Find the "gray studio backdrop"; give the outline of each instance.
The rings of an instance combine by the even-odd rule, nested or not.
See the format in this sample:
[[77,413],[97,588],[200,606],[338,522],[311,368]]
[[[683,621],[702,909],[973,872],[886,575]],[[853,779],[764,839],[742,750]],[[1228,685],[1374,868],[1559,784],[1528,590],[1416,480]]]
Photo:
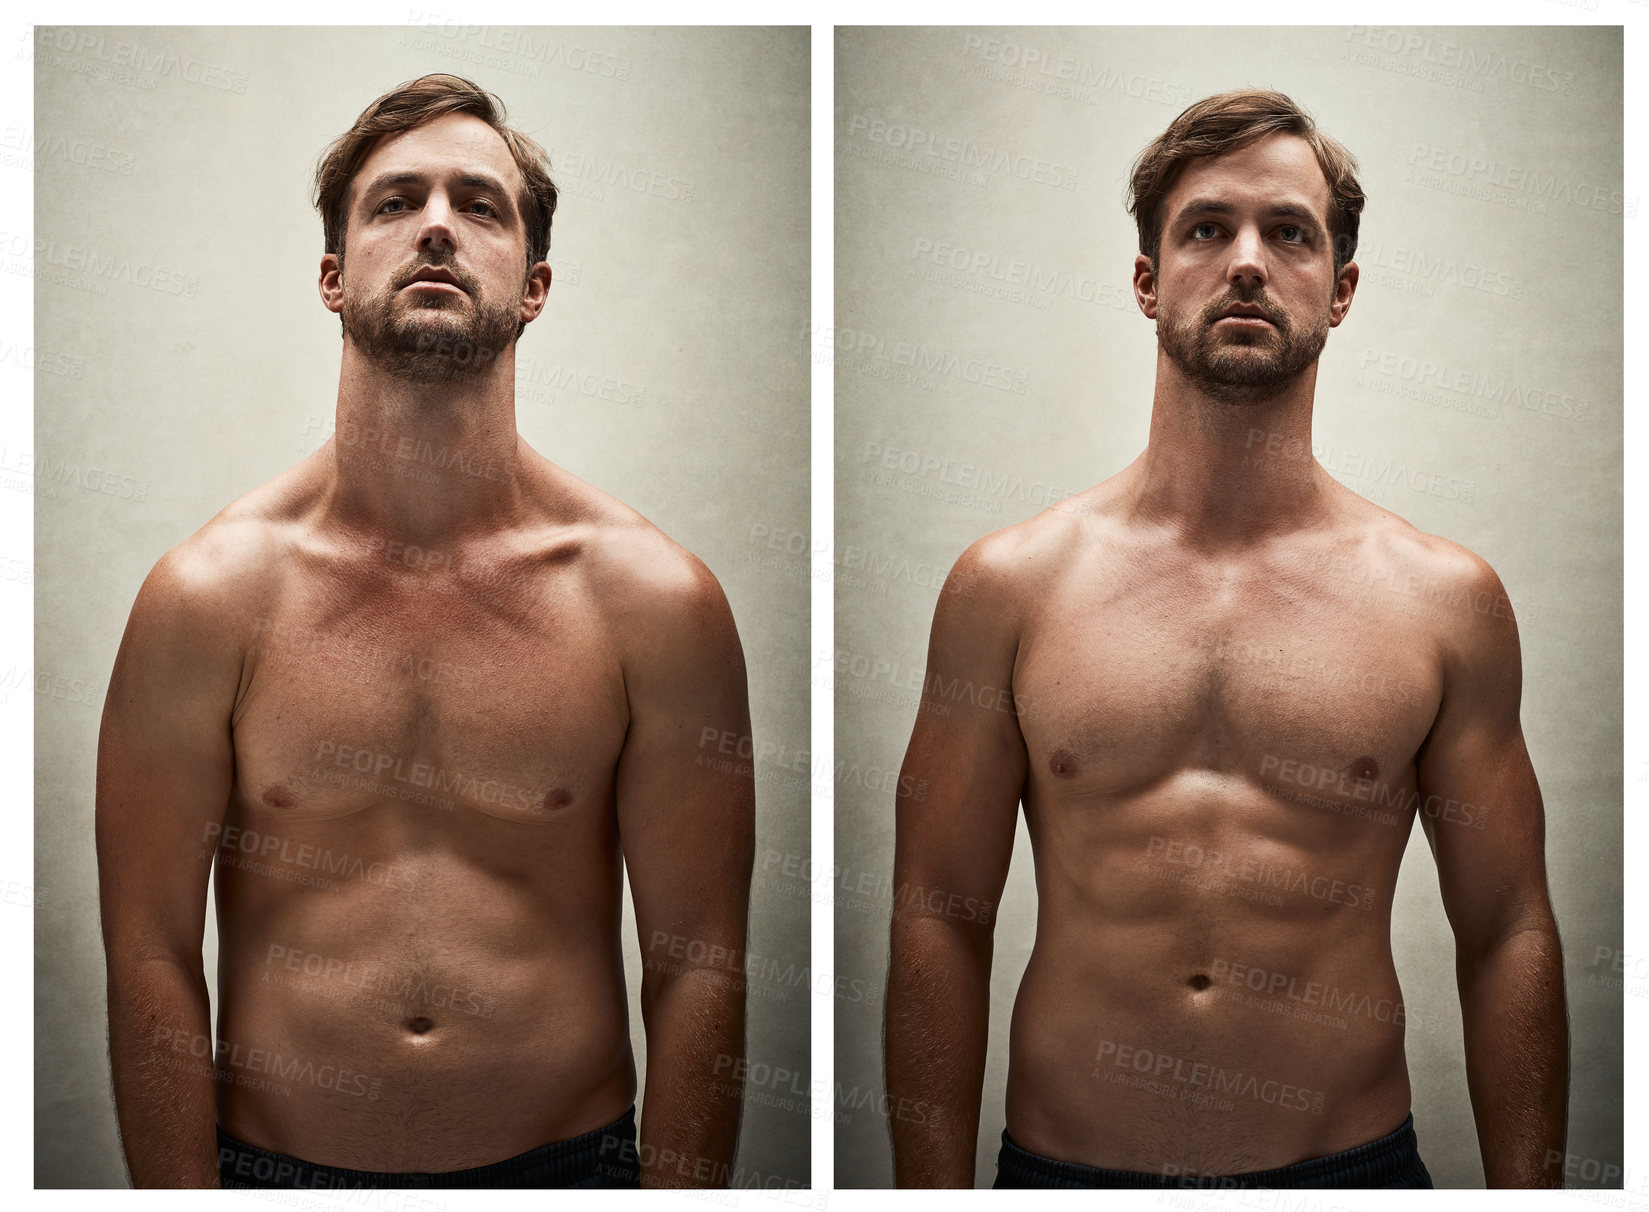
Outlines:
[[[107,679],[133,597],[152,564],[226,505],[315,449],[333,428],[340,343],[338,324],[315,294],[322,230],[307,198],[316,156],[374,97],[408,79],[437,70],[465,75],[502,96],[515,123],[549,149],[562,198],[554,221],[549,306],[519,342],[518,425],[536,450],[634,507],[705,561],[725,589],[744,643],[755,741],[793,753],[809,744],[808,579],[764,560],[766,536],[808,528],[809,366],[800,351],[809,311],[809,34],[807,29],[512,29],[454,25],[440,28],[38,29],[36,33],[36,275],[37,855],[36,1181],[41,1187],[124,1183],[109,1082],[92,829],[95,744]],[[767,881],[754,888],[749,943],[748,1054],[752,1073],[809,1074],[808,889]],[[779,1090],[752,1085],[735,1182],[807,1183],[810,1108],[791,1079]],[[758,864],[809,852],[809,776],[767,761],[758,766]],[[626,892],[625,945],[637,1063],[644,1063],[636,939]],[[7,269],[26,272],[26,250],[6,246]],[[207,915],[207,973],[215,972],[216,934]]]
[[[1365,193],[1358,294],[1347,321],[1330,335],[1317,385],[1317,457],[1342,481],[1420,527],[1471,547],[1499,571],[1520,617],[1525,679],[1522,720],[1547,804],[1549,877],[1565,946],[1572,1033],[1571,1182],[1620,1186],[1622,1012],[1622,416],[1622,223],[1644,221],[1622,191],[1622,40],[1619,28],[1229,29],[838,30],[836,52],[836,330],[817,339],[836,367],[836,759],[847,773],[836,795],[838,1185],[877,1186],[892,1182],[881,1064],[881,999],[840,992],[884,988],[893,846],[893,786],[914,719],[933,608],[946,571],[970,542],[1116,473],[1145,446],[1154,377],[1155,333],[1130,296],[1136,232],[1122,202],[1134,155],[1193,99],[1238,86],[1276,87],[1296,99],[1359,158]],[[1409,1013],[1407,1047],[1421,1150],[1439,1188],[1483,1183],[1465,1082],[1452,949],[1430,854],[1416,827],[1395,896],[1393,945]],[[1001,1128],[1010,1008],[1034,938],[1035,890],[1022,820],[998,927],[977,1181],[990,1185]]]

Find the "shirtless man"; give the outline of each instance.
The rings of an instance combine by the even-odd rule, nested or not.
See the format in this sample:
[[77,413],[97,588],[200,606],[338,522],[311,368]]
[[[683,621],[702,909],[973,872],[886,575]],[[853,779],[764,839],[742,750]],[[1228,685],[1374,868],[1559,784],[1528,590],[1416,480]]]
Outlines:
[[[1359,191],[1351,158],[1281,94],[1246,90],[1197,102],[1140,156],[1131,185],[1142,254],[1133,266],[1137,305],[1157,326],[1159,349],[1148,448],[1120,474],[1028,521],[978,540],[957,561],[935,611],[924,693],[899,784],[928,792],[899,798],[885,1060],[898,1184],[972,1185],[985,1054],[994,913],[947,911],[1000,899],[1022,799],[1039,891],[1036,939],[1013,1012],[999,1186],[1431,1186],[1412,1134],[1402,1003],[1390,947],[1391,894],[1416,815],[1432,848],[1455,941],[1469,1089],[1489,1186],[1557,1186],[1565,1131],[1568,1044],[1559,940],[1545,885],[1542,802],[1519,725],[1520,655],[1511,608],[1494,571],[1462,546],[1425,534],[1338,484],[1312,457],[1310,434],[1317,356],[1353,301]],[[999,703],[977,688],[1012,688]]]
[[[515,430],[514,341],[545,305],[554,189],[541,148],[505,126],[495,99],[461,78],[436,74],[385,94],[329,149],[316,178],[326,235],[319,294],[345,328],[334,436],[309,458],[227,508],[157,563],[138,594],[112,675],[99,744],[96,818],[115,1098],[128,1168],[138,1186],[624,1186],[725,1184],[738,1133],[745,1002],[740,972],[753,846],[751,771],[701,760],[702,736],[749,733],[744,660],[728,605],[712,573],[636,513],[532,451]],[[636,1089],[620,939],[621,877],[627,869],[641,942],[648,1081],[638,1146],[632,1112]],[[218,1031],[212,1032],[201,952],[205,895],[214,860],[220,953]]]

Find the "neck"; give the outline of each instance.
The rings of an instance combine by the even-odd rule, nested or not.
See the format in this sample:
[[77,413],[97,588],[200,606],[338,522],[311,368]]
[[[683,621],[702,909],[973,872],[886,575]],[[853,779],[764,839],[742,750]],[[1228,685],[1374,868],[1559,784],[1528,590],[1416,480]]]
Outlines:
[[329,443],[334,482],[328,510],[340,523],[436,550],[471,533],[504,525],[518,515],[523,499],[520,482],[524,445],[518,441],[514,404],[514,344],[508,346],[483,369],[420,383],[392,375],[367,358],[346,336],[340,376],[335,433]]
[[1311,428],[1316,362],[1291,381],[1230,399],[1214,398],[1159,351],[1148,447],[1131,468],[1135,514],[1178,528],[1190,540],[1204,546],[1241,546],[1268,535],[1308,525],[1322,516],[1329,498],[1329,479],[1311,453]]

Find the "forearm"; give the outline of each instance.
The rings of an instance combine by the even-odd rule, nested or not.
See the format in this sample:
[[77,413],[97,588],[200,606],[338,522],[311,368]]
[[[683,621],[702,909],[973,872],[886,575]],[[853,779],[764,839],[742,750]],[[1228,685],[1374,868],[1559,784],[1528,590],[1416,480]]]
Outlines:
[[991,935],[941,919],[896,911],[892,923],[886,1018],[886,1080],[897,1187],[973,1187],[988,1025]]
[[1568,1078],[1568,1036],[1560,940],[1552,923],[1510,935],[1475,960],[1462,954],[1457,966],[1463,1016],[1467,1074],[1488,1187],[1559,1187],[1565,1146]]
[[214,1056],[207,989],[198,962],[192,974],[177,963],[162,960],[114,961],[108,967],[108,1001],[111,1061],[116,1110],[128,1169],[134,1187],[218,1187]]
[[745,983],[739,975],[720,969],[691,968],[663,982],[650,996],[646,1022],[647,1044],[646,1081],[639,1136],[643,1187],[725,1187],[730,1185],[743,1099]]

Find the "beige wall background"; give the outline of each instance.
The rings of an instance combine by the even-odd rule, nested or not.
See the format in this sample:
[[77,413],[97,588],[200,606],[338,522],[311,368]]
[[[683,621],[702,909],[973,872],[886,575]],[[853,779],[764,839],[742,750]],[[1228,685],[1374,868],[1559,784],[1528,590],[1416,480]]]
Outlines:
[[[37,643],[36,1185],[113,1187],[125,1183],[109,1085],[92,826],[96,734],[108,675],[134,594],[153,563],[225,505],[315,449],[332,429],[340,343],[337,322],[315,296],[323,234],[307,197],[316,156],[378,94],[428,71],[462,73],[503,97],[513,123],[548,147],[562,194],[553,230],[550,304],[519,342],[518,427],[535,449],[635,507],[710,565],[728,595],[745,649],[758,762],[758,872],[800,865],[808,855],[809,772],[788,757],[808,747],[808,577],[764,559],[768,537],[807,531],[809,374],[801,337],[809,316],[809,32],[805,29],[524,29],[450,25],[433,28],[41,28],[36,31],[36,457]],[[808,887],[768,878],[755,884],[748,947],[750,1088],[735,1182],[779,1186],[808,1182],[809,1076]],[[625,947],[638,1066],[644,1064],[638,951],[626,896]],[[6,269],[24,273],[27,241],[5,238]],[[216,971],[215,922],[207,915],[206,972]]]
[[[1519,612],[1525,677],[1522,720],[1547,804],[1549,877],[1565,946],[1572,1043],[1570,1134],[1574,1186],[1620,1186],[1622,987],[1646,994],[1622,959],[1622,272],[1623,223],[1644,221],[1622,191],[1622,40],[1619,28],[844,29],[836,41],[836,331],[816,336],[816,355],[836,360],[836,492],[836,846],[838,1186],[886,1186],[892,1181],[880,1051],[893,845],[893,787],[915,715],[934,603],[947,570],[968,543],[1117,472],[1145,446],[1156,341],[1129,292],[1137,234],[1122,205],[1135,154],[1193,99],[1233,87],[1266,86],[1287,92],[1359,158],[1365,193],[1357,301],[1322,356],[1316,411],[1317,456],[1344,482],[1424,529],[1460,541],[1496,566]],[[1451,940],[1424,837],[1416,828],[1395,898],[1393,943],[1409,1013],[1407,1047],[1421,1151],[1439,1188],[1483,1184],[1465,1081]],[[1008,1018],[1034,935],[1035,893],[1023,822],[996,933],[990,1048],[977,1157],[979,1186],[992,1183],[1002,1126]]]

